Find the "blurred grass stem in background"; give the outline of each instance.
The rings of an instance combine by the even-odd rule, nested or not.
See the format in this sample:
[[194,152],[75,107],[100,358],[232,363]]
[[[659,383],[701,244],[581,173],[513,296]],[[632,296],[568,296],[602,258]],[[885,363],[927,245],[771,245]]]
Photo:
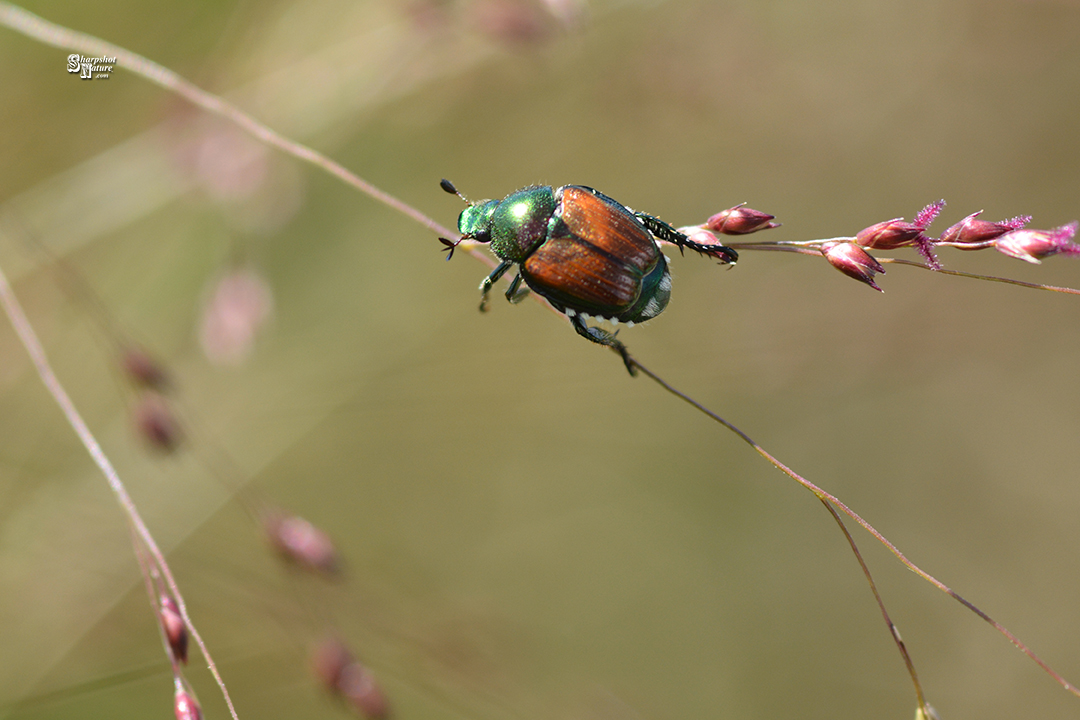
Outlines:
[[[146,550],[156,572],[160,572],[176,603],[179,614],[203,655],[234,720],[237,716],[227,688],[202,638],[188,615],[183,596],[161,551],[138,511],[124,484],[52,369],[44,350],[1,268],[0,270],[0,303],[33,363],[41,380],[97,466],[105,477],[133,530],[133,534]],[[140,552],[136,545],[136,554]]]

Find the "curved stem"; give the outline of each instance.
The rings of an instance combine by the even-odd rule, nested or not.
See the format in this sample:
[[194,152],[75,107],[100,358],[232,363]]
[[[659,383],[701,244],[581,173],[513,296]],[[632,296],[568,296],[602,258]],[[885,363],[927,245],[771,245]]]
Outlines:
[[834,507],[857,523],[888,549],[907,568],[966,607],[993,627],[1033,661],[1067,691],[1080,698],[1080,688],[1067,681],[1013,634],[983,611],[936,578],[913,563],[891,542],[865,520],[837,498],[803,477],[781,462],[740,429],[700,403],[668,383],[632,357],[630,362],[665,390],[686,402],[705,415],[734,433],[776,468],[814,494],[820,500]]
[[110,461],[74,405],[66,391],[52,369],[44,350],[10,285],[5,274],[0,268],[0,302],[45,387],[60,408],[64,416],[108,482],[122,509],[127,516],[135,533],[159,570],[173,596],[184,622],[207,662],[209,668],[222,693],[233,719],[238,720],[230,695],[206,646],[190,618],[182,595],[162,552],[141,517],[134,502]]
[[839,526],[858,562],[868,582],[890,634],[900,653],[913,683],[918,705],[926,714],[928,708],[924,693],[912,660],[898,629],[888,613],[876,584],[865,561],[854,540],[835,507],[822,498],[819,499]]

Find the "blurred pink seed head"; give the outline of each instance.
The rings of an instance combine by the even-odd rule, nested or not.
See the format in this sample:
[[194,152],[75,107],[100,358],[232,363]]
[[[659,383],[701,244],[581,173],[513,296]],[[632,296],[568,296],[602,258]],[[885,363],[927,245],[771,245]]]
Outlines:
[[209,196],[219,201],[233,202],[247,199],[256,193],[267,177],[270,164],[268,147],[232,125],[213,119],[200,118],[191,123],[195,131],[187,146],[182,146],[186,151],[181,160]]
[[588,10],[586,0],[542,0],[542,3],[553,17],[565,28],[571,28],[581,25]]
[[362,716],[371,720],[381,720],[389,716],[389,705],[385,696],[379,687],[371,670],[355,659],[351,653],[339,639],[331,638],[323,641],[313,648],[311,655],[313,672],[327,690],[349,702]]
[[484,33],[509,45],[522,45],[539,43],[548,40],[557,28],[553,17],[542,7],[535,3],[521,0],[481,0],[469,7],[476,27]]
[[338,689],[341,695],[352,704],[355,709],[359,711],[361,715],[372,720],[381,720],[389,716],[389,706],[385,696],[378,685],[371,670],[357,661],[353,661],[344,667],[338,679]]
[[174,709],[176,720],[202,720],[201,708],[192,696],[182,689],[178,688],[175,695],[174,702]]
[[169,385],[169,378],[164,369],[143,349],[134,346],[124,349],[121,359],[121,365],[128,378],[136,384],[143,387],[158,390],[165,390]]
[[182,439],[182,433],[179,423],[164,397],[154,390],[147,390],[140,396],[134,409],[134,421],[137,432],[153,447],[168,453],[174,451]]
[[163,594],[160,598],[159,609],[162,626],[167,641],[176,660],[182,663],[187,664],[188,632],[177,605],[171,596]]
[[301,517],[293,515],[277,514],[268,518],[264,524],[267,535],[274,548],[284,557],[302,567],[332,574],[338,571],[340,566],[338,553],[329,535]]
[[346,645],[335,637],[331,637],[320,642],[312,648],[310,656],[313,673],[326,689],[336,693],[339,678],[344,667],[354,660]]
[[251,354],[257,334],[272,314],[272,294],[268,285],[253,268],[245,267],[234,270],[220,278],[213,287],[203,312],[199,335],[200,343],[206,356],[212,363],[222,365],[239,365]]

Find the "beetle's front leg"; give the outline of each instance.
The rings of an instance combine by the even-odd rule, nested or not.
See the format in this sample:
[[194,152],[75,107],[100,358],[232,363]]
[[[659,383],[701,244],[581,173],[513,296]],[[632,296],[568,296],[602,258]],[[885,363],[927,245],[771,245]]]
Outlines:
[[510,261],[504,260],[481,282],[480,288],[482,295],[481,302],[479,308],[481,312],[485,312],[487,308],[488,294],[493,286],[501,277],[514,263]]
[[509,287],[505,294],[508,301],[513,304],[519,303],[530,294],[530,289],[527,287],[521,290],[522,276],[519,272],[511,282]]
[[619,353],[631,377],[636,376],[636,367],[625,345],[615,337],[613,333],[597,328],[588,326],[579,313],[570,317],[571,323],[578,334],[595,343],[611,347]]

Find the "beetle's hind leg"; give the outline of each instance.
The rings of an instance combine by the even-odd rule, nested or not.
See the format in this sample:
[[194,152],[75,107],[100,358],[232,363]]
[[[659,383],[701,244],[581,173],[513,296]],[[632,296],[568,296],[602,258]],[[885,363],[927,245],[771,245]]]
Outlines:
[[611,347],[620,354],[627,369],[631,376],[636,376],[636,366],[625,345],[616,338],[614,334],[599,328],[587,326],[581,314],[575,314],[570,317],[572,325],[578,334],[595,343]]
[[522,280],[522,276],[519,272],[511,282],[509,287],[505,294],[508,301],[513,304],[519,303],[529,295],[530,291],[528,287],[521,288]]
[[677,245],[682,250],[687,248],[720,260],[722,264],[735,264],[738,259],[738,253],[733,249],[718,243],[698,243],[660,219],[642,212],[634,212],[636,216],[656,238]]

